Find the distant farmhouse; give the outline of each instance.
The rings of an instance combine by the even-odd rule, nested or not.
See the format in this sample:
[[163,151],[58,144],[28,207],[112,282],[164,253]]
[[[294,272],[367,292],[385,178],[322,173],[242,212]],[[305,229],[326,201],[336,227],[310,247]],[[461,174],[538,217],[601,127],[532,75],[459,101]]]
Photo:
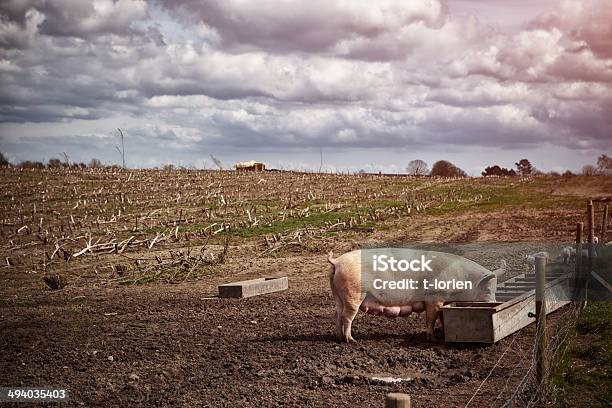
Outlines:
[[240,162],[235,164],[234,167],[236,171],[265,171],[265,164],[260,162],[257,162],[253,160],[245,162]]

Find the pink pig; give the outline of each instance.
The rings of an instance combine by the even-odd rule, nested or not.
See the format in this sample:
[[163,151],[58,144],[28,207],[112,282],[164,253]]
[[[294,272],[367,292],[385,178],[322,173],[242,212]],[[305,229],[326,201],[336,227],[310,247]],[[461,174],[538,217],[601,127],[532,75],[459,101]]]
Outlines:
[[[426,312],[427,338],[430,342],[434,337],[434,329],[437,319],[443,324],[441,309],[445,302],[464,299],[450,299],[434,298],[425,300],[419,299],[392,299],[380,300],[381,296],[375,296],[371,293],[363,293],[362,283],[361,256],[361,250],[354,250],[336,258],[330,253],[327,260],[333,265],[330,277],[331,290],[335,299],[336,307],[336,328],[338,339],[349,343],[355,341],[351,334],[352,322],[360,309],[366,313],[394,318],[400,316],[407,316],[414,312],[417,313]],[[495,301],[495,292],[497,277],[505,271],[505,260],[499,270],[492,272],[477,264],[464,258],[444,253],[437,262],[441,269],[446,268],[477,276],[479,287],[471,293],[461,296],[473,296],[475,301]]]
[[381,315],[391,318],[407,316],[414,312],[419,313],[426,310],[427,328],[427,339],[432,341],[436,320],[441,316],[440,309],[444,302],[411,301],[401,305],[386,305],[381,303],[375,298],[367,294],[361,294],[361,272],[356,261],[360,258],[357,250],[344,255],[342,260],[333,258],[330,252],[328,260],[333,266],[330,278],[331,287],[336,303],[336,327],[338,339],[348,342],[356,341],[351,334],[352,323],[359,309],[368,314]]

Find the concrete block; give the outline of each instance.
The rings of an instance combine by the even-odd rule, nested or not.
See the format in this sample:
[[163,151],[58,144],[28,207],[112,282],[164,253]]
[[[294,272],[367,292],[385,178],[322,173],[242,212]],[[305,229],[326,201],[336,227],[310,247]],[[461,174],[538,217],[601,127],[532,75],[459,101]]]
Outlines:
[[288,289],[288,277],[282,277],[278,278],[274,277],[266,277],[219,285],[218,288],[220,298],[243,298],[281,291]]

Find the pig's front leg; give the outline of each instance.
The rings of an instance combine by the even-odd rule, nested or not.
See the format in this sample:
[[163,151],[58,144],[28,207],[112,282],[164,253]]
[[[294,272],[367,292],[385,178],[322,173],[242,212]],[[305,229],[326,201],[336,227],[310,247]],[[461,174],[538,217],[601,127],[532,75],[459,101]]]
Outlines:
[[440,314],[440,306],[441,308],[440,302],[426,302],[426,313],[427,335],[427,340],[432,342],[435,338],[434,333],[435,324]]

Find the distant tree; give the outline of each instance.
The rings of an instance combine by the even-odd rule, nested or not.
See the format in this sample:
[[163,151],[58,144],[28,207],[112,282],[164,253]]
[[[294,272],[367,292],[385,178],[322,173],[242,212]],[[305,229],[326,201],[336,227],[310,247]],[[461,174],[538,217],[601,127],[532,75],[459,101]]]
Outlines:
[[464,171],[448,161],[444,160],[440,160],[435,163],[432,168],[431,173],[432,176],[449,177],[466,177],[467,175]]
[[607,156],[606,154],[603,154],[598,158],[597,163],[597,168],[598,172],[603,173],[604,173],[608,172],[612,170],[612,157]]
[[59,168],[63,167],[63,165],[60,159],[56,158],[51,158],[50,160],[49,158],[48,165],[46,165],[50,168]]
[[489,166],[485,168],[485,170],[480,174],[484,177],[491,176],[501,176],[502,170],[501,172],[501,167],[497,165],[492,165],[494,166]]
[[427,164],[425,161],[418,159],[409,162],[407,167],[406,170],[409,175],[416,176],[424,176],[428,174],[429,174],[429,169]]
[[574,175],[569,169],[565,171],[561,176],[566,178],[574,176]]
[[559,177],[561,176],[559,172],[554,171],[550,171],[548,174],[549,176],[554,177]]
[[582,168],[582,174],[585,176],[591,176],[595,174],[596,174],[596,170],[595,166],[588,164],[589,165],[584,165]]
[[88,166],[91,168],[100,168],[104,167],[102,163],[99,159],[95,158],[92,158],[89,163]]
[[512,169],[503,168],[497,165],[493,165],[493,166],[486,167],[485,169],[486,170],[481,173],[483,177],[492,176],[516,176],[516,172]]
[[170,171],[175,170],[175,165],[171,164],[165,164],[162,169],[165,171]]
[[517,168],[517,173],[523,176],[528,176],[533,174],[535,170],[535,169],[528,159],[523,159],[516,163],[515,164]]
[[45,167],[43,163],[42,162],[26,160],[27,161],[20,162],[19,167],[26,169],[42,169]]
[[0,167],[5,167],[10,166],[10,162],[9,161],[6,157],[1,151],[0,153]]

